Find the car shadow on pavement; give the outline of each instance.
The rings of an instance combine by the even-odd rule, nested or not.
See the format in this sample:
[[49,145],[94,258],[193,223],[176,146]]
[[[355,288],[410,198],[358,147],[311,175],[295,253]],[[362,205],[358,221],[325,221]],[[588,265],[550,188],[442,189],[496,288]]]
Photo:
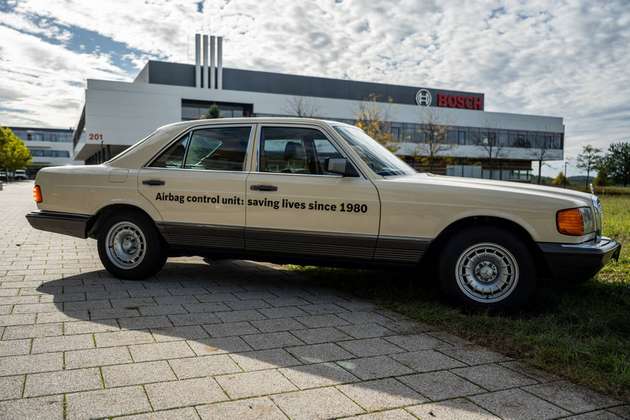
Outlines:
[[[363,398],[384,398],[396,406],[409,406],[429,401],[423,391],[427,384],[414,378],[419,372],[441,370],[468,366],[456,357],[455,350],[468,343],[455,337],[444,334],[347,293],[321,286],[306,276],[277,266],[243,261],[220,261],[209,265],[194,261],[171,262],[154,278],[144,281],[124,281],[115,278],[105,271],[95,271],[44,282],[36,291],[51,296],[41,300],[55,303],[45,312],[38,313],[37,323],[62,323],[65,336],[93,335],[81,348],[65,348],[67,361],[76,359],[76,354],[92,348],[95,362],[66,368],[102,366],[105,386],[108,386],[109,365],[145,363],[168,363],[178,380],[209,376],[215,379],[231,399],[267,395],[332,386],[340,398],[349,399],[369,411],[370,403]],[[132,357],[128,360],[101,361],[97,353],[99,349],[126,347]],[[484,391],[470,382],[468,392],[476,393]],[[508,361],[503,356],[489,352],[500,361]],[[461,406],[466,410],[470,401]]]

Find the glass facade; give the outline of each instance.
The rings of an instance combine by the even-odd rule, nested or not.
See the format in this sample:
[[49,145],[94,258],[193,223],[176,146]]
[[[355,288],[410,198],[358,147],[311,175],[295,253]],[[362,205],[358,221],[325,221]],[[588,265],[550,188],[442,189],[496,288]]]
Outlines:
[[26,142],[33,141],[55,142],[62,143],[72,143],[72,130],[43,130],[24,128],[13,128],[14,133],[21,139]]
[[192,101],[184,100],[182,102],[182,121],[195,120],[204,118],[212,104],[218,106],[221,118],[234,118],[251,116],[251,110],[252,106],[248,104],[242,104],[218,102]]
[[70,158],[70,152],[65,150],[42,149],[30,149],[32,157],[45,157],[66,158]]

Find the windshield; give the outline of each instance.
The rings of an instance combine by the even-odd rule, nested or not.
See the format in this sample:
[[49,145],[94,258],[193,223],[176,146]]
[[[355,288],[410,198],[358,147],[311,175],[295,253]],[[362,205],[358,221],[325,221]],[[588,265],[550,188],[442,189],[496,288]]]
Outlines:
[[409,175],[415,173],[415,170],[409,166],[396,156],[368,135],[358,127],[344,126],[334,126],[335,130],[344,138],[367,165],[377,174],[383,176]]

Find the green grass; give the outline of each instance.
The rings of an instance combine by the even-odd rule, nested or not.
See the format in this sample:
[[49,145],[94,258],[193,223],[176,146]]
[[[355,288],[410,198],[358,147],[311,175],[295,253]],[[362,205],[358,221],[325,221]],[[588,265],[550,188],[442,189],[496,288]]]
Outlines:
[[443,301],[430,279],[418,279],[426,281],[412,287],[410,282],[416,274],[294,266],[290,269],[300,270],[317,282],[375,300],[384,306],[441,329],[458,335],[511,356],[522,359],[534,366],[622,399],[630,400],[630,195],[602,196],[605,218],[604,233],[625,244],[619,262],[608,264],[596,278],[577,286],[545,285],[524,311],[517,314],[501,315],[467,311],[456,308]]

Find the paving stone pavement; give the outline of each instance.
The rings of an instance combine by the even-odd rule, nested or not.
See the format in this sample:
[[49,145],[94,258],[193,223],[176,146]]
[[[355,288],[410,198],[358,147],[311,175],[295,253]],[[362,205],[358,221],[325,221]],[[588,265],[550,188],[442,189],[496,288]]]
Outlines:
[[23,216],[36,208],[31,199],[31,182],[7,185],[0,196],[0,419],[80,419],[110,417],[130,419],[316,419],[348,417],[366,419],[463,419],[630,418],[630,406],[527,367],[523,363],[485,349],[335,290],[322,288],[279,266],[232,260],[207,265],[199,258],[173,258],[155,278],[139,282],[117,280],[104,271],[98,259],[95,240],[81,240],[33,230]]

